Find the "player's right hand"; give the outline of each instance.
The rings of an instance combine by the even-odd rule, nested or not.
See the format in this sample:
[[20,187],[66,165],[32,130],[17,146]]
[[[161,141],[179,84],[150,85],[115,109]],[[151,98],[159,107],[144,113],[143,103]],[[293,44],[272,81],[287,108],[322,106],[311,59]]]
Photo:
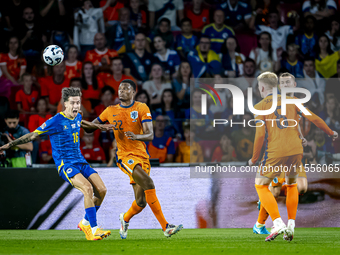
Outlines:
[[331,137],[333,141],[336,141],[334,140],[338,138],[338,133],[335,131],[333,131],[333,135],[331,136],[329,137]]
[[98,125],[100,130],[104,131],[108,131],[114,128],[114,125],[110,124],[105,124],[101,125]]

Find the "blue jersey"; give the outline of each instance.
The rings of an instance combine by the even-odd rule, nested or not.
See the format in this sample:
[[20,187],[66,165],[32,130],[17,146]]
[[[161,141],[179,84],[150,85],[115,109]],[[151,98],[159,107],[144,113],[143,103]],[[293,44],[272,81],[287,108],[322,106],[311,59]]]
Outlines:
[[190,51],[194,50],[197,44],[198,40],[196,36],[194,35],[190,35],[192,36],[187,37],[181,34],[178,34],[176,38],[176,50],[183,50],[184,53],[188,53]]
[[302,78],[304,77],[303,68],[303,63],[297,60],[293,63],[292,63],[287,60],[282,60],[281,65],[281,67],[286,68],[290,74],[294,75],[296,79],[297,78]]
[[217,8],[223,10],[225,14],[225,18],[226,24],[234,27],[237,25],[241,23],[245,23],[245,20],[247,20],[251,18],[252,11],[251,7],[247,3],[239,1],[237,1],[235,7],[233,8],[228,0],[217,7]]
[[167,52],[165,56],[165,59],[162,59],[162,57],[159,53],[155,53],[154,55],[161,63],[166,71],[170,72],[170,76],[171,75],[177,71],[181,63],[180,58],[177,52],[173,50],[167,49]]
[[314,48],[316,44],[318,41],[318,37],[314,34],[310,37],[305,34],[300,34],[295,37],[295,44],[299,45],[301,53],[306,56],[307,55],[313,57],[315,56]]
[[87,164],[87,162],[83,156],[80,149],[80,141],[79,137],[82,118],[81,114],[79,114],[73,119],[66,117],[62,111],[53,117],[48,120],[35,130],[34,132],[40,134],[44,134],[49,135],[52,148],[52,156],[56,165],[59,170],[64,164],[67,165],[79,163],[83,163]]
[[217,29],[214,23],[208,25],[203,28],[202,33],[210,38],[211,46],[211,50],[215,51],[216,53],[220,53],[220,51],[225,39],[226,39],[230,36],[232,36],[235,34],[232,28],[225,25],[220,29]]

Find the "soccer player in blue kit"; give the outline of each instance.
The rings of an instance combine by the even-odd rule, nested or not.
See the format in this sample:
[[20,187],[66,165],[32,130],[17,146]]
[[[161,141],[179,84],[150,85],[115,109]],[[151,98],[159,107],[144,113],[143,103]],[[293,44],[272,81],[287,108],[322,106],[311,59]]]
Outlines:
[[96,213],[100,206],[106,194],[106,187],[96,171],[91,168],[81,153],[79,137],[81,127],[88,132],[92,132],[96,129],[107,130],[111,130],[113,125],[107,124],[102,125],[82,120],[82,114],[80,113],[81,101],[81,90],[78,88],[62,88],[62,96],[65,107],[65,111],[58,113],[44,123],[34,131],[0,147],[0,153],[14,146],[32,141],[40,135],[49,135],[52,148],[52,155],[58,171],[59,176],[74,187],[82,192],[84,196],[85,212],[85,216],[78,225],[78,228],[84,232],[87,240],[100,240],[110,235],[111,231],[104,231],[97,226],[97,222]]

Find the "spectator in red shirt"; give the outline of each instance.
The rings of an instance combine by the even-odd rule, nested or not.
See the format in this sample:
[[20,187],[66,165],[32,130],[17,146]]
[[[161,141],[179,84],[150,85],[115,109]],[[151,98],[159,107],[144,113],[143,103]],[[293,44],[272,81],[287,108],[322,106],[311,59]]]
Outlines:
[[54,162],[54,161],[52,157],[52,149],[51,145],[50,140],[46,139],[47,140],[42,140],[39,145],[39,151],[40,159],[40,163],[45,164],[53,164]]
[[124,7],[124,4],[118,1],[119,0],[101,0],[100,3],[100,7],[102,7],[109,1],[111,2],[108,7],[107,7],[103,13],[104,14],[105,26],[111,26],[115,24],[115,23],[119,18],[118,10]]
[[29,131],[32,132],[38,128],[40,126],[46,121],[50,118],[52,117],[52,115],[47,113],[47,107],[46,100],[42,98],[41,98],[37,100],[36,104],[37,114],[34,114],[29,117],[29,121],[28,126]]
[[109,86],[106,86],[102,88],[101,93],[102,94],[101,99],[101,103],[94,108],[94,112],[96,116],[98,116],[109,106],[113,104],[113,97],[115,93],[114,89],[113,88]]
[[21,47],[19,39],[15,36],[13,36],[9,38],[8,43],[8,53],[4,53],[0,54],[0,65],[2,73],[4,74],[6,78],[10,80],[13,84],[18,84],[17,82],[20,78],[23,73],[25,73],[26,69],[26,61],[22,54]]
[[23,89],[18,91],[16,94],[15,99],[17,106],[18,111],[23,114],[26,112],[35,112],[35,105],[37,101],[39,95],[38,91],[34,90],[32,86],[33,86],[33,80],[31,74],[25,72],[22,76],[23,85]]
[[70,45],[68,49],[67,56],[67,58],[65,62],[66,66],[66,70],[65,75],[68,79],[71,79],[77,77],[81,77],[82,66],[82,62],[77,60],[78,54],[78,50],[76,46],[74,45]]
[[92,107],[93,109],[99,102],[100,96],[100,92],[103,87],[104,86],[102,81],[96,77],[93,64],[90,62],[86,62],[83,64],[82,77],[82,97],[91,101]]
[[83,138],[82,138],[85,144],[84,146],[81,146],[81,150],[84,157],[89,163],[106,163],[106,157],[104,152],[100,145],[94,143],[94,134],[92,133],[88,133],[84,132]]
[[238,161],[237,159],[235,150],[233,146],[232,145],[231,139],[225,134],[223,135],[222,135],[219,146],[217,146],[213,153],[212,158],[212,162],[227,162]]
[[191,9],[186,10],[186,17],[190,19],[192,22],[192,27],[193,31],[197,32],[201,32],[204,27],[210,23],[209,16],[209,9],[205,8],[202,7],[203,0],[193,0],[192,2],[193,4]]
[[56,112],[57,108],[57,106],[61,98],[61,94],[62,88],[67,87],[69,87],[69,83],[70,81],[64,74],[66,69],[65,62],[63,62],[53,67],[53,75],[48,77],[40,78],[38,81],[41,86],[41,96],[46,98],[46,99],[48,103],[48,107],[52,112]]

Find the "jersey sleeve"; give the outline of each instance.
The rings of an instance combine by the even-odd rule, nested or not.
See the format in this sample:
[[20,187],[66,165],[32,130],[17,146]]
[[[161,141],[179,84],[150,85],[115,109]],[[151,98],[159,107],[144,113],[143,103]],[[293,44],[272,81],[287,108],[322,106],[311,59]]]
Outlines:
[[39,127],[34,131],[32,132],[37,133],[40,135],[42,134],[47,135],[51,135],[57,132],[57,126],[58,124],[56,120],[56,117],[53,117],[51,118],[45,122]]
[[97,117],[97,120],[102,124],[106,122],[107,121],[108,121],[109,112],[109,108],[108,107],[99,115],[101,116]]
[[139,116],[141,123],[148,122],[152,121],[152,117],[149,107],[145,104],[144,103],[141,107],[139,112]]
[[2,53],[1,55],[0,53],[0,66],[4,66],[8,64],[7,63],[8,59],[7,54]]
[[20,90],[16,93],[15,98],[15,102],[18,103],[22,103],[21,96],[20,97],[21,93],[20,91],[22,90]]
[[[264,122],[265,116],[261,115],[254,115],[256,127],[256,132],[254,142],[253,155],[251,161],[255,164],[259,158],[261,154],[262,147],[264,143],[266,131]],[[260,103],[256,105],[255,106],[254,108],[258,110],[264,110],[260,108],[262,105]]]

